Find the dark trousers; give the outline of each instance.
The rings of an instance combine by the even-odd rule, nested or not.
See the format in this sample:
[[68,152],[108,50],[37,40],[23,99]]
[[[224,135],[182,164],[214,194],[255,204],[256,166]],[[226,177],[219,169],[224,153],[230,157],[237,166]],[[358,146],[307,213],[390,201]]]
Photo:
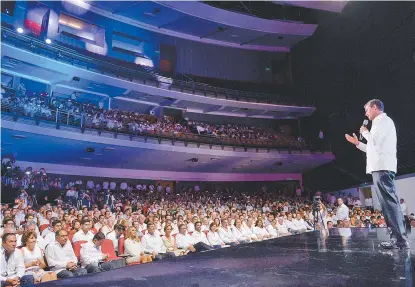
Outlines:
[[90,264],[85,267],[88,273],[98,273],[102,271],[108,271],[114,269],[113,264],[112,266],[111,262],[104,262],[100,264]]
[[57,275],[57,277],[61,279],[66,278],[68,278],[82,275],[87,274],[87,270],[83,268],[78,268],[72,271],[66,270],[60,271]]
[[381,208],[384,215],[387,226],[391,229],[392,235],[391,233],[392,238],[396,238],[398,244],[402,244],[406,243],[407,239],[406,230],[404,224],[404,217],[400,205],[399,199],[396,193],[395,182],[394,184],[395,177],[395,173],[390,171],[373,171],[372,174],[375,190],[380,203]]
[[215,248],[202,242],[199,242],[194,245],[193,245],[197,252],[211,250],[215,249]]
[[156,261],[161,260],[167,258],[171,258],[176,257],[175,253],[173,252],[165,252],[167,253],[157,254],[153,260]]

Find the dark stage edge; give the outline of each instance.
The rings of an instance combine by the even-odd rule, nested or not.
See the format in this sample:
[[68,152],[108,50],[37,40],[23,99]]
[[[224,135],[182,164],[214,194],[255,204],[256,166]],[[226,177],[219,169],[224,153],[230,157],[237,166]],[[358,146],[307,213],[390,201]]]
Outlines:
[[91,275],[45,283],[40,286],[96,286],[105,287],[128,286],[189,286],[193,287],[200,286],[319,286],[404,286],[413,287],[413,282],[415,251],[415,234],[409,235],[412,248],[408,250],[383,250],[378,246],[380,242],[387,239],[386,229],[344,228],[330,230],[329,235],[325,241],[320,231],[312,232],[212,251],[167,260],[160,262],[138,265]]

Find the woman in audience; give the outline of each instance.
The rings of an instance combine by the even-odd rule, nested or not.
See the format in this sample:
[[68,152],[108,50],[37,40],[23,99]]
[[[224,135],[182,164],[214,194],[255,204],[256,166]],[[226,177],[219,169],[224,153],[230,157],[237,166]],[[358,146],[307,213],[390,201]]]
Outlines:
[[255,224],[255,226],[253,230],[254,234],[258,237],[259,240],[262,240],[271,238],[271,236],[266,229],[263,224],[263,223],[262,219],[258,219]]
[[132,256],[125,259],[128,264],[136,262],[144,263],[151,262],[153,258],[149,255],[145,254],[143,248],[142,250],[141,240],[137,235],[137,230],[136,228],[132,226],[126,231],[126,238],[124,242],[125,253]]
[[108,218],[104,221],[104,224],[100,231],[106,235],[112,231],[113,231],[114,227],[114,221],[112,217]]
[[23,247],[21,249],[26,270],[25,275],[32,275],[35,279],[35,283],[51,281],[57,279],[56,272],[49,272],[43,271],[47,264],[45,264],[43,252],[37,244],[37,236],[36,232],[27,231],[23,234],[22,239],[22,243]]
[[165,226],[164,231],[165,235],[162,238],[164,244],[167,249],[168,252],[174,252],[176,256],[181,256],[186,255],[188,251],[182,249],[178,249],[176,245],[176,240],[174,236],[172,236],[172,227],[170,224],[169,226]]
[[246,243],[251,241],[249,237],[245,235],[243,229],[242,225],[242,221],[240,219],[236,219],[234,223],[234,227],[232,229],[232,233],[236,240],[241,243]]
[[216,223],[212,222],[210,225],[210,229],[207,235],[207,238],[210,244],[211,245],[215,248],[220,248],[225,246],[225,244],[221,239],[217,231],[218,229]]
[[72,228],[71,232],[74,233],[78,232],[81,228],[81,222],[78,220],[74,220],[72,223]]

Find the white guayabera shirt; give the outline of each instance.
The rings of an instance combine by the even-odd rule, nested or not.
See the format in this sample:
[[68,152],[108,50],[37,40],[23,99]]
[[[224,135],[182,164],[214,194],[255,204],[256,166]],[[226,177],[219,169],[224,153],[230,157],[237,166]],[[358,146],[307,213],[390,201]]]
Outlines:
[[380,113],[373,121],[371,131],[365,131],[362,135],[367,140],[367,144],[360,142],[358,143],[357,148],[365,152],[367,156],[367,161],[366,172],[370,174],[375,171],[387,170],[388,171],[396,172],[397,168],[397,159],[396,155],[397,151],[397,139],[395,126],[393,120],[384,113]]

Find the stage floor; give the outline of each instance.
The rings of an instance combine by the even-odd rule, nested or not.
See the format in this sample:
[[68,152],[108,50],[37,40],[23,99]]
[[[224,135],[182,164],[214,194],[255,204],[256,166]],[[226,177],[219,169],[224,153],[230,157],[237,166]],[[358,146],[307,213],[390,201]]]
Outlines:
[[42,286],[97,286],[104,287],[127,286],[189,286],[193,287],[200,286],[317,286],[370,286],[374,287],[383,286],[413,286],[413,281],[415,253],[415,234],[410,235],[412,250],[383,250],[378,246],[381,241],[387,240],[386,229],[343,229],[330,229],[330,234],[326,236],[319,232],[313,232],[229,248],[206,252],[158,262],[128,267],[98,274],[89,275],[42,284]]

